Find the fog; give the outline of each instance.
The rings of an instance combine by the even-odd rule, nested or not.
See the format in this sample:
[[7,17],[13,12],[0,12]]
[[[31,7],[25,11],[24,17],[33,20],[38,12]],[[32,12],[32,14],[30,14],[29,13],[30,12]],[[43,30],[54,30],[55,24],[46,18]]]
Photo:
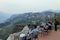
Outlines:
[[60,0],[0,0],[0,12],[2,12],[10,14],[16,14],[21,13],[19,14],[26,12],[37,12],[47,10],[59,10],[60,8]]

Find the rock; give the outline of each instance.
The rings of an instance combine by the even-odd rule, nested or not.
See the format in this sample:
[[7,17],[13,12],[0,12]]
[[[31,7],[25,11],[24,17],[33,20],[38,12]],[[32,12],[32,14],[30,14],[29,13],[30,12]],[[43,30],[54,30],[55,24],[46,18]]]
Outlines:
[[[21,40],[21,38],[19,37],[21,33],[22,34],[23,33],[26,34],[26,36],[29,30],[28,26],[25,26],[21,32],[18,32],[18,33],[13,33],[13,34],[9,35],[9,37],[7,38],[7,40],[14,40],[15,39],[18,40],[18,39]],[[15,37],[17,37],[15,38]],[[16,39],[17,38],[17,39]]]

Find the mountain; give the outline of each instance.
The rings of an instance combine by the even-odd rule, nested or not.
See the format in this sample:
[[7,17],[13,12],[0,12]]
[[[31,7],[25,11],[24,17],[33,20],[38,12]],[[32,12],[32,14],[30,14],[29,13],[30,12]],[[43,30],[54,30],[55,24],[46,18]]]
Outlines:
[[[4,20],[4,18],[7,19],[4,23],[0,23],[0,28],[3,28],[0,30],[0,39],[6,40],[8,38],[9,35],[18,31],[16,31],[17,30],[16,27],[17,25],[22,25],[24,26],[28,24],[35,24],[36,23],[37,25],[40,25],[40,22],[41,22],[43,21],[46,22],[46,21],[54,21],[54,15],[55,13],[58,14],[57,17],[60,17],[60,14],[57,13],[52,11],[35,12],[34,14],[33,12],[24,13],[24,14],[15,14],[11,16],[10,18],[8,18],[9,15],[3,13],[0,13],[2,15],[0,17],[1,20]],[[20,26],[22,28],[22,26]],[[60,18],[59,21],[60,21]],[[59,15],[59,16],[58,15]]]
[[11,15],[7,13],[0,12],[0,23],[2,23],[6,21]]
[[16,24],[26,24],[33,23],[33,21],[37,22],[40,21],[44,21],[46,18],[48,21],[48,17],[51,17],[52,18],[54,14],[54,12],[50,11],[45,11],[43,12],[34,12],[36,13],[31,12],[22,14],[16,14],[15,16],[15,14],[10,17],[6,22],[8,21],[8,22]]
[[[11,23],[14,24],[26,24],[24,25],[28,24],[37,23],[43,21],[48,21],[52,19],[54,16],[54,14],[57,12],[49,11],[45,11],[41,12],[34,12],[36,13],[30,12],[22,14],[15,14],[13,15],[9,18],[10,15],[5,13],[5,14],[1,12],[0,13],[1,17],[0,15],[0,24],[1,22],[0,26],[3,26],[10,25]],[[50,17],[51,19],[49,19]],[[2,23],[3,21],[4,23]],[[5,21],[6,22],[4,22],[4,21]],[[3,24],[4,25],[2,25],[2,24]]]
[[54,18],[55,13],[60,15],[60,13],[59,13],[52,11],[44,11],[42,12],[30,12],[22,14],[15,14],[10,17],[10,15],[5,13],[5,14],[1,12],[0,13],[1,17],[0,15],[0,27],[4,27],[11,24],[17,25],[15,24],[21,24],[25,25],[30,24],[36,24],[34,23],[39,24],[41,23],[39,22],[45,21],[43,22],[52,21]]

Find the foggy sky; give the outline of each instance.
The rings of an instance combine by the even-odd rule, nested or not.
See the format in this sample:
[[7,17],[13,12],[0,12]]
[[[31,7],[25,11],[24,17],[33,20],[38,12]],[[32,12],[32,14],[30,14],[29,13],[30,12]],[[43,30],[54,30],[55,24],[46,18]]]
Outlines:
[[60,0],[0,0],[0,12],[9,13],[11,14],[16,13],[16,14],[19,13],[30,12],[34,12],[46,10],[53,10],[51,9],[55,10],[59,10],[60,8]]

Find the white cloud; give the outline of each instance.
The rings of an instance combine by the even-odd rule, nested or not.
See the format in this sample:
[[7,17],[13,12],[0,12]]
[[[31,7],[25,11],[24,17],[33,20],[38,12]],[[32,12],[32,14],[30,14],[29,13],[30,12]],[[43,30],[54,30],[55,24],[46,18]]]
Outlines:
[[0,11],[8,13],[18,13],[31,11],[38,11],[42,10],[55,9],[60,9],[60,0],[0,0]]

